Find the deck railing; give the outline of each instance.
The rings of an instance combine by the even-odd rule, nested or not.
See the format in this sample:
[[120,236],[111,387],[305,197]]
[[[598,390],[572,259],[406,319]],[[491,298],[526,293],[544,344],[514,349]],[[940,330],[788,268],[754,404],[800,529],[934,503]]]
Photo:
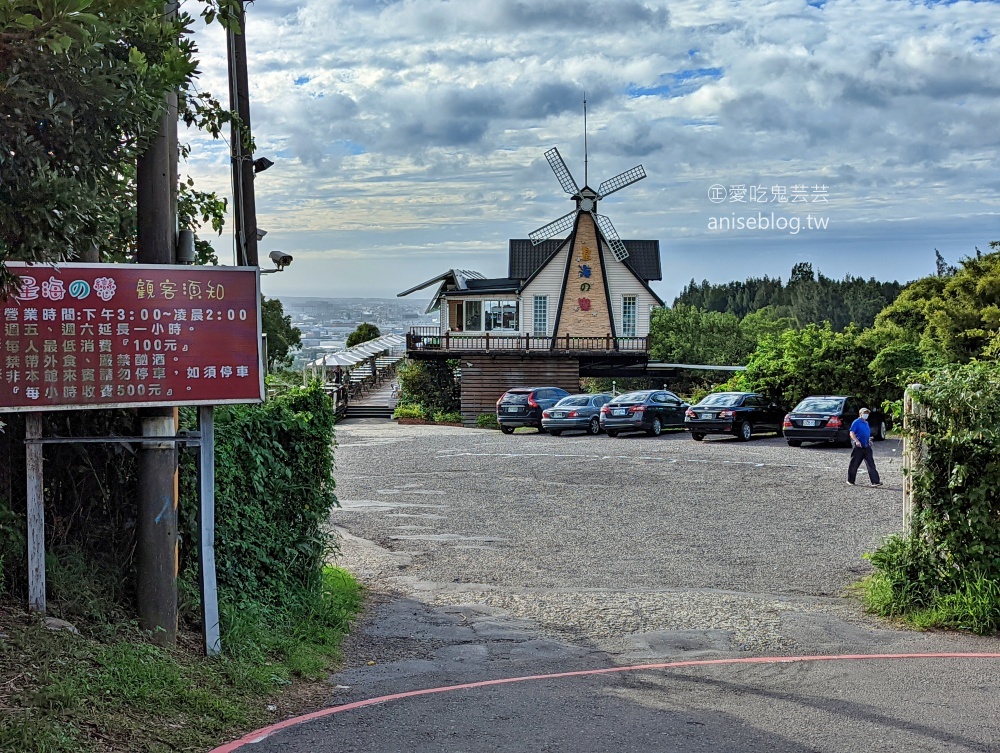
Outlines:
[[435,327],[413,327],[406,335],[406,350],[479,351],[571,350],[576,351],[609,351],[648,352],[648,337],[612,337],[609,332],[606,336],[573,336],[568,334],[556,337],[538,336],[529,334],[461,333],[441,330]]

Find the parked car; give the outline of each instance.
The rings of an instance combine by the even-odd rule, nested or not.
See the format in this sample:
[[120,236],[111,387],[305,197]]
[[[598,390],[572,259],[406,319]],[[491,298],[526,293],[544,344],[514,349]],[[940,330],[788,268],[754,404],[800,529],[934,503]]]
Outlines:
[[671,392],[664,390],[643,390],[623,394],[614,398],[601,408],[600,422],[609,437],[617,437],[620,432],[635,431],[644,431],[653,436],[658,436],[665,427],[684,428],[685,411],[690,405]]
[[542,411],[542,428],[554,436],[559,436],[564,430],[581,430],[593,435],[601,433],[600,415],[600,409],[614,397],[607,393],[569,395],[563,398],[552,407]]
[[685,424],[695,442],[703,440],[707,434],[732,434],[744,441],[749,440],[754,433],[767,432],[781,433],[783,418],[786,412],[782,407],[759,394],[746,392],[722,392],[709,395],[693,406],[687,409],[685,416]]
[[542,433],[542,412],[570,394],[569,392],[558,387],[525,387],[510,389],[501,396],[496,405],[498,423],[504,434],[512,434],[515,428],[523,426],[537,427]]
[[[801,401],[792,411],[785,416],[783,423],[783,434],[790,446],[796,447],[807,441],[850,444],[850,426],[859,414],[859,410],[866,405],[858,398],[853,396],[810,396]],[[868,422],[874,439],[885,440],[887,431],[886,417],[880,409],[870,408],[871,412]]]

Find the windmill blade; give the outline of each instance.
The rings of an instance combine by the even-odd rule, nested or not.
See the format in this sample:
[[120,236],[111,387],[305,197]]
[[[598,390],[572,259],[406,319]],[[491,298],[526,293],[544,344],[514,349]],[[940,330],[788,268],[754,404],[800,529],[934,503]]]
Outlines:
[[565,192],[571,195],[579,194],[579,188],[565,164],[557,148],[554,147],[546,152],[545,156]]
[[536,245],[560,233],[573,227],[577,212],[573,211],[556,220],[529,233],[529,237],[533,244]]
[[595,214],[593,214],[595,221],[617,260],[621,262],[628,258],[629,253],[610,220],[607,216]]
[[646,177],[644,170],[642,165],[638,165],[612,178],[601,183],[598,189],[598,194],[603,198],[621,189]]

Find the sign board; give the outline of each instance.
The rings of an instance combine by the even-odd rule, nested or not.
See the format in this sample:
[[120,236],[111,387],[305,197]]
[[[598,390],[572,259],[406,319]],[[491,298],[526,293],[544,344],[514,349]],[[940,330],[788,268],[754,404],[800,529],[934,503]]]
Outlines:
[[7,263],[8,271],[21,278],[21,288],[0,303],[0,411],[27,411],[247,403],[262,402],[264,393],[261,359],[260,271],[254,267],[201,267],[162,265],[59,264],[51,265]]

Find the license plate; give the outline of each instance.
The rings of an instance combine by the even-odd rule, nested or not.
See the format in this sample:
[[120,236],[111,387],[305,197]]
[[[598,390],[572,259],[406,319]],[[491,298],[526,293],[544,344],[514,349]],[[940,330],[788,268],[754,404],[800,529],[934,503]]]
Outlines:
[[802,425],[809,427],[814,427],[818,424],[817,420],[811,419],[806,419],[802,421]]
[[553,418],[562,418],[566,415],[565,414],[564,412],[555,412],[551,414]]
[[702,419],[710,419],[714,418],[714,414],[710,413],[703,413],[698,416]]
[[616,409],[611,411],[612,415],[617,416],[622,416],[626,415],[627,410],[623,409]]
[[506,407],[506,412],[511,413],[515,413],[519,411],[520,410],[516,407]]

